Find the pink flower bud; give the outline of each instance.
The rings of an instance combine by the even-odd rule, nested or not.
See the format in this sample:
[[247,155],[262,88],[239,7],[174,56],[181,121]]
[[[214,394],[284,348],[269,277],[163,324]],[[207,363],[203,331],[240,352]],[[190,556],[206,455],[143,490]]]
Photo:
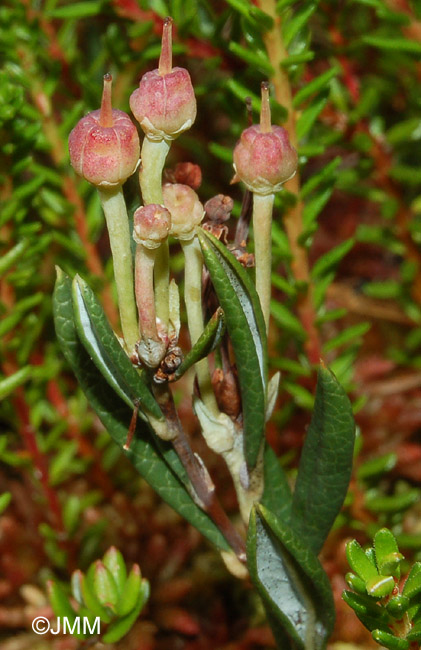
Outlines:
[[204,209],[195,191],[187,185],[167,183],[163,185],[163,195],[165,205],[171,214],[171,227],[170,234],[181,240],[188,240],[193,238],[195,228],[202,221],[204,214]]
[[136,242],[143,245],[149,249],[155,249],[167,238],[171,227],[171,216],[169,211],[165,207],[158,204],[148,204],[137,209],[134,214],[134,226],[133,237]]
[[270,115],[268,85],[262,83],[262,107],[260,124],[252,126],[243,131],[241,137],[234,150],[234,169],[239,180],[243,181],[247,188],[251,191],[261,195],[268,195],[279,191],[284,183],[295,174],[298,162],[297,152],[290,143],[288,133],[284,128],[277,126],[272,126],[270,122]]
[[172,140],[192,126],[196,116],[196,101],[189,73],[183,68],[176,67],[172,69],[172,20],[168,17],[164,23],[161,54],[158,69],[146,73],[142,78],[138,89],[133,92],[130,98],[130,108],[147,136],[151,140],[159,141],[163,139]]
[[111,107],[111,91],[112,77],[107,73],[104,77],[104,85],[101,108],[90,113],[80,120],[69,136],[69,148],[71,164],[77,173],[91,183],[100,187],[115,186],[122,184],[135,170],[138,164],[140,155],[140,147],[137,129],[127,114]]

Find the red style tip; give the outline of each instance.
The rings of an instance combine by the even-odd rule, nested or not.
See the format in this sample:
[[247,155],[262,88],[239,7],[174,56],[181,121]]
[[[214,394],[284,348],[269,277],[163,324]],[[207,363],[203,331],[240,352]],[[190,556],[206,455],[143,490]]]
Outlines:
[[263,133],[267,133],[272,131],[270,106],[269,99],[269,83],[265,80],[261,85],[261,101],[260,124],[260,131]]
[[103,78],[104,85],[103,86],[103,90],[100,113],[99,122],[100,126],[105,127],[112,127],[113,125],[112,106],[111,102],[112,82],[112,76],[110,73],[106,73]]
[[161,52],[159,62],[158,71],[161,76],[168,74],[172,71],[172,27],[173,21],[171,17],[167,17],[164,22],[163,27],[161,48]]

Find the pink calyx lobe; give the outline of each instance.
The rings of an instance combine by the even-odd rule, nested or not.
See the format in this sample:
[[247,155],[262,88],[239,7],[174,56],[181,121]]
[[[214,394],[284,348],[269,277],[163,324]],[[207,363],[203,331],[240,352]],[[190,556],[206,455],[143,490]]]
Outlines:
[[253,192],[263,195],[271,194],[279,191],[284,183],[295,174],[298,162],[297,152],[291,145],[287,131],[282,127],[271,125],[268,85],[265,81],[262,85],[262,107],[259,125],[254,125],[244,130],[234,150],[234,166],[238,179],[244,182],[247,188]]
[[151,140],[159,141],[163,139],[172,140],[192,126],[196,116],[196,101],[190,76],[186,69],[178,67],[172,68],[172,20],[167,18],[164,24],[161,54],[158,68],[144,74],[140,82],[139,88],[134,91],[130,98],[130,107],[135,117],[139,122],[147,137]]
[[101,108],[90,113],[80,120],[69,136],[69,149],[71,163],[77,174],[83,177],[92,184],[101,187],[112,187],[122,184],[135,170],[138,164],[140,155],[140,145],[137,130],[127,114],[111,107],[111,89],[112,77],[108,73],[104,78],[104,87]]

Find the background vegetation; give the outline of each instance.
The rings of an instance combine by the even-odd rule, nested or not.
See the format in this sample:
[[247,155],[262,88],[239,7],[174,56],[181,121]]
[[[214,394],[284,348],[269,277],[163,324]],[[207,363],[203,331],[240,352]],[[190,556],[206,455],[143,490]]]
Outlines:
[[[234,218],[239,216],[243,188],[230,185],[232,149],[247,121],[244,99],[250,95],[256,121],[261,80],[269,78],[273,85],[273,113],[277,123],[287,123],[300,153],[301,175],[278,199],[274,230],[273,324],[270,341],[272,367],[282,370],[280,405],[269,427],[269,440],[293,478],[313,398],[315,382],[314,365],[321,356],[351,394],[360,431],[354,475],[346,505],[321,556],[334,588],[338,614],[333,643],[371,644],[370,636],[340,599],[347,568],[343,541],[353,536],[364,545],[380,526],[389,525],[407,559],[421,559],[420,489],[421,481],[421,281],[420,108],[421,6],[408,0],[277,0],[209,2],[202,0],[124,0],[76,2],[6,0],[0,9],[0,202],[0,426],[0,508],[0,638],[5,649],[62,648],[63,641],[34,636],[30,628],[33,617],[49,611],[44,585],[51,575],[66,581],[74,568],[84,569],[114,543],[129,563],[138,562],[151,584],[151,599],[142,617],[121,647],[143,649],[263,648],[274,645],[256,596],[242,591],[201,537],[157,498],[123,458],[88,407],[86,400],[59,352],[52,323],[51,302],[56,262],[71,275],[79,271],[100,294],[109,318],[117,323],[107,236],[96,191],[70,170],[67,149],[67,134],[81,116],[99,106],[104,71],[114,75],[114,106],[128,111],[128,98],[143,72],[155,66],[163,17],[171,13],[175,22],[175,59],[190,70],[198,99],[198,119],[192,130],[173,145],[169,165],[188,160],[201,165],[203,201],[222,191],[235,197]],[[226,510],[235,510],[235,496],[224,467],[215,464],[198,439],[200,453],[226,490],[222,496]],[[274,11],[281,22],[285,50],[280,59],[271,39]],[[133,177],[124,189],[132,210],[139,204],[137,182]],[[180,392],[179,399],[188,419],[191,407]],[[66,638],[66,648],[77,648],[77,641]],[[194,437],[196,423],[192,416],[188,428]],[[174,270],[181,260],[174,250]]]

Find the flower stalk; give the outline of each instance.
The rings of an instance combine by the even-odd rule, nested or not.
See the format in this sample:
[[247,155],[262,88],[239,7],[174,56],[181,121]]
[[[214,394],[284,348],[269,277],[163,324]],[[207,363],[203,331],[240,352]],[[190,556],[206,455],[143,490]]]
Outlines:
[[109,236],[114,268],[114,275],[116,284],[121,325],[126,348],[129,355],[134,351],[138,338],[138,327],[134,292],[133,271],[129,222],[122,188],[120,184],[115,188],[98,188],[101,203],[106,220]]

